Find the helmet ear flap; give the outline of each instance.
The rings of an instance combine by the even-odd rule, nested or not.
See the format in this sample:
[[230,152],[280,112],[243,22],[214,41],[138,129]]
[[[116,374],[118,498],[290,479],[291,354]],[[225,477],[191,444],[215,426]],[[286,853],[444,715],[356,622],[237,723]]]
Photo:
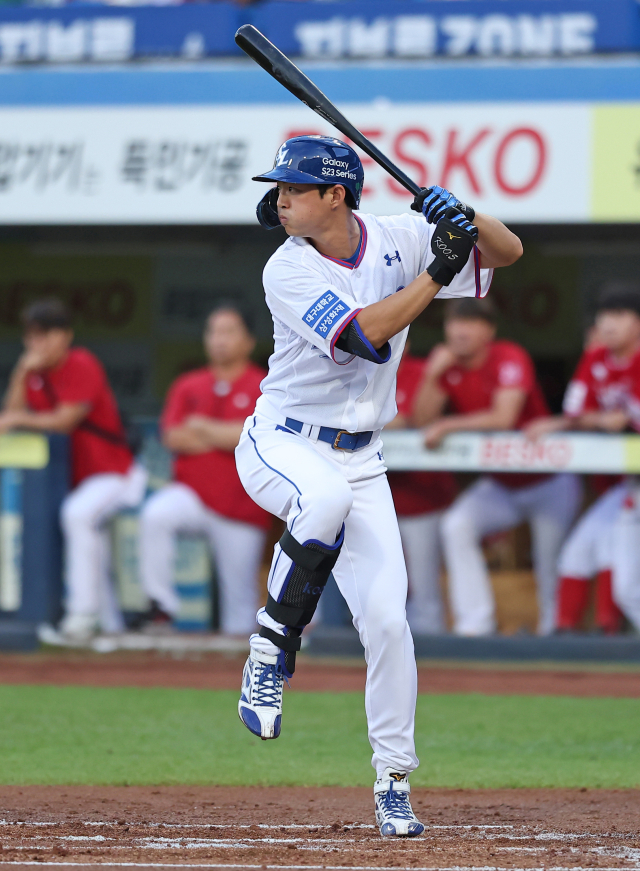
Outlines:
[[256,211],[257,218],[262,227],[268,230],[274,229],[281,226],[277,211],[277,203],[279,192],[278,187],[273,187],[265,194],[258,204]]

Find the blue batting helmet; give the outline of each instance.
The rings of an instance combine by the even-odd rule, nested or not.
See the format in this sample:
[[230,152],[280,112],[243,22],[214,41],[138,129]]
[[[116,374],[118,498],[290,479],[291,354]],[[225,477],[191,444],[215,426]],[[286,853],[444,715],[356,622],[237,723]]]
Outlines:
[[314,135],[292,137],[282,144],[277,153],[273,169],[261,175],[254,177],[255,181],[279,181],[303,184],[343,185],[348,193],[347,202],[354,208],[358,208],[362,191],[364,176],[362,164],[357,154],[349,145],[336,138]]

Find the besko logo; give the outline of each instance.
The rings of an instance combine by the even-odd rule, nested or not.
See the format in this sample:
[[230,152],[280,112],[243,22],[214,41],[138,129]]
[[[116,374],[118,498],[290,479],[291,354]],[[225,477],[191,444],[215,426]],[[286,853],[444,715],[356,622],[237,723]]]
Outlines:
[[401,258],[399,253],[396,249],[395,253],[395,257],[388,254],[383,255],[387,265],[387,266],[391,266],[391,263],[395,260],[396,260],[401,263]]
[[309,582],[307,582],[303,589],[303,593],[306,593],[310,595],[317,596],[321,594],[323,588],[320,586],[310,587]]

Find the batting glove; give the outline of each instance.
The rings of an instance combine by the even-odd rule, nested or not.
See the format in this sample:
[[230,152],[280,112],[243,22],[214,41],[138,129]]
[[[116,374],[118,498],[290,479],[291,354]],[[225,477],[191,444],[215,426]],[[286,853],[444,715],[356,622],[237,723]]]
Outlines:
[[448,286],[454,278],[465,266],[478,238],[478,230],[458,209],[450,208],[442,219],[436,225],[431,242],[431,248],[435,257],[426,270],[435,282],[443,286]]
[[422,188],[420,194],[416,196],[411,207],[414,211],[421,212],[429,223],[436,223],[444,217],[448,209],[454,207],[464,214],[471,223],[475,217],[475,210],[470,206],[457,199],[452,193],[441,187],[436,185],[429,188]]

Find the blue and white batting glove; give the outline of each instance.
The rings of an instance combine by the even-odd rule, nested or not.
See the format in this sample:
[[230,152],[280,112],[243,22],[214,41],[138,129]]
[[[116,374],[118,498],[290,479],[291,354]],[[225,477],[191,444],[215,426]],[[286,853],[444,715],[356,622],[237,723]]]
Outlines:
[[436,185],[429,188],[422,189],[420,194],[416,196],[411,207],[414,211],[421,212],[429,223],[436,223],[444,217],[447,210],[453,207],[465,214],[469,221],[473,221],[475,217],[475,212],[473,208],[459,200],[445,188]]
[[461,212],[458,207],[452,207],[441,217],[446,217],[451,222],[467,232],[473,234],[477,240],[478,231],[477,228],[468,217],[465,213]]

